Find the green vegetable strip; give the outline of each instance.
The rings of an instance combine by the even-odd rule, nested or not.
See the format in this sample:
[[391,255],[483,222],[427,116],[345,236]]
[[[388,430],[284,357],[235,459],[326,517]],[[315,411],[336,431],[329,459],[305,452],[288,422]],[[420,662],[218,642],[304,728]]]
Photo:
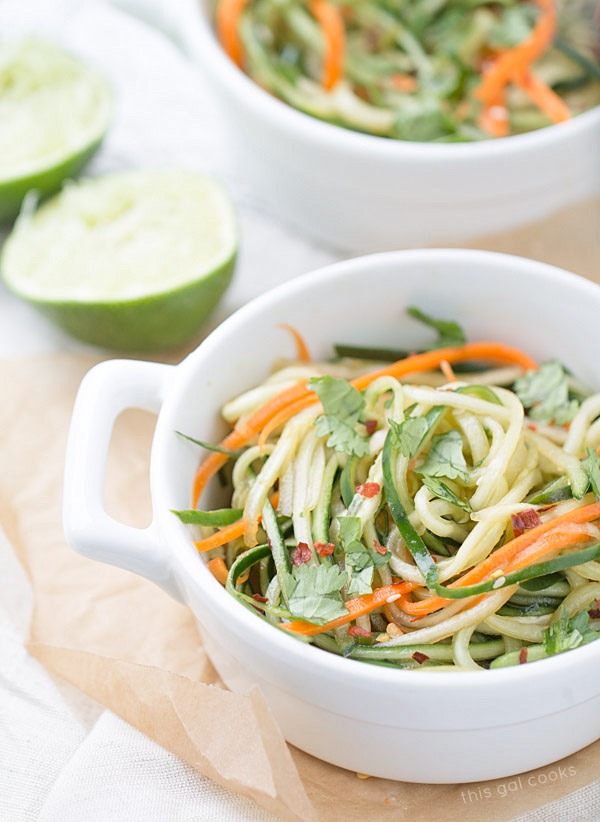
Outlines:
[[533,504],[549,505],[569,499],[573,497],[571,487],[568,481],[565,477],[559,477],[549,483],[539,491],[529,497],[527,501]]
[[266,500],[263,508],[262,517],[262,525],[267,535],[283,599],[286,605],[289,606],[286,582],[285,584],[286,576],[290,570],[291,565],[288,550],[278,522],[275,510],[269,500]]
[[195,525],[221,527],[229,525],[239,520],[243,514],[243,509],[230,509],[216,509],[212,511],[188,510],[176,511],[178,510],[171,510],[183,523]]
[[392,516],[397,527],[424,578],[426,583],[430,588],[438,582],[438,572],[435,564],[425,544],[410,522],[400,500],[393,477],[392,463],[395,453],[392,444],[392,434],[390,430],[386,438],[383,450],[383,473],[385,494]]
[[349,508],[356,491],[356,485],[355,478],[358,461],[357,457],[351,456],[348,460],[341,473],[340,480],[340,490],[343,502],[346,508]]
[[586,549],[561,556],[551,560],[533,565],[519,570],[505,576],[483,582],[476,585],[452,588],[445,587],[437,583],[433,583],[429,586],[439,595],[449,599],[459,599],[478,595],[503,588],[520,582],[560,571],[591,561],[600,557],[600,544],[596,544]]
[[444,556],[449,557],[450,553],[444,543],[439,537],[428,531],[425,531],[422,538],[428,548],[438,554]]
[[361,346],[357,346],[342,344],[335,344],[334,349],[337,357],[342,358],[346,358],[361,359],[370,361],[393,362],[407,357],[410,352],[404,350]]
[[[412,660],[414,653],[423,654],[431,660],[449,662],[453,662],[453,650],[451,645],[437,644],[420,644],[401,646],[389,646],[383,645],[356,645],[348,656],[353,658],[365,660],[373,659],[404,660]],[[474,659],[479,660],[492,659],[504,651],[504,642],[500,639],[469,644],[469,652]]]
[[181,432],[176,431],[177,434],[184,439],[209,451],[220,453],[232,457],[236,457],[241,453],[240,450],[234,450],[228,449],[200,440],[196,439]]
[[271,553],[269,545],[258,545],[244,552],[237,557],[230,568],[225,587],[228,593],[235,597],[242,605],[250,610],[255,614],[258,603],[237,589],[237,584],[238,580],[245,572],[264,559],[270,556]]
[[[312,533],[314,542],[319,542],[325,544],[329,542],[330,519],[330,511],[332,492],[338,468],[338,462],[336,457],[332,456],[326,464],[323,479],[321,493],[317,505],[313,511],[312,518]],[[331,562],[331,559],[327,557],[321,557],[321,561]]]
[[464,386],[457,389],[457,393],[461,393],[476,397],[478,399],[495,404],[500,405],[502,404],[496,393],[490,388],[484,385],[467,385],[469,386]]
[[546,658],[548,655],[543,645],[532,645],[520,650],[507,653],[497,657],[490,663],[490,669],[497,669],[522,664],[525,662],[531,662]]
[[600,80],[600,65],[595,63],[580,52],[561,36],[557,35],[554,42],[556,47],[585,70],[589,77]]

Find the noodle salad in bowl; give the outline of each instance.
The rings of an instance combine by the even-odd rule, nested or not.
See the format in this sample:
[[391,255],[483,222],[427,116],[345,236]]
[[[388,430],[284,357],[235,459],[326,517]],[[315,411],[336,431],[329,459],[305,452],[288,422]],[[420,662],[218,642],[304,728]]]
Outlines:
[[[208,568],[237,601],[280,631],[335,654],[391,668],[431,670],[482,670],[527,664],[588,644],[600,636],[600,398],[555,360],[539,363],[517,348],[498,342],[468,342],[460,325],[411,308],[408,312],[438,335],[427,348],[415,352],[336,345],[334,359],[314,362],[299,331],[288,327],[297,344],[297,362],[279,362],[267,380],[226,403],[221,414],[234,429],[217,446],[193,440],[210,452],[200,464],[194,482],[192,509],[173,512],[192,529],[197,550],[208,558]],[[227,488],[228,506],[204,512],[195,506],[217,471]]]
[[[211,662],[227,688],[254,701],[259,688],[286,740],[301,750],[352,771],[400,781],[454,783],[499,778],[537,768],[580,750],[600,738],[599,624],[598,463],[600,400],[589,391],[600,387],[599,285],[536,261],[479,251],[429,249],[348,259],[286,283],[237,310],[177,366],[128,360],[102,362],[85,377],[76,400],[66,459],[64,523],[67,540],[80,553],[142,575],[191,608]],[[105,465],[115,418],[130,406],[157,412],[149,469],[153,517],[148,528],[138,529],[115,520],[104,510]]]

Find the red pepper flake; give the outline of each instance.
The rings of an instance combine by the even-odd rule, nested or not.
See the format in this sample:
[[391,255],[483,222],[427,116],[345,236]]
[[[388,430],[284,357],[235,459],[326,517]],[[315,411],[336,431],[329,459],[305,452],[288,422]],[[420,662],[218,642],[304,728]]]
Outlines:
[[527,663],[528,657],[528,649],[529,648],[525,647],[520,650],[519,655],[519,664],[523,664]]
[[372,636],[372,632],[364,629],[356,625],[350,627],[348,632],[350,636],[356,636],[361,637],[368,638]]
[[252,598],[258,602],[263,603],[267,603],[268,601],[269,600],[265,597],[257,593],[256,593],[252,595]]
[[360,485],[356,488],[356,492],[361,495],[367,498],[373,498],[379,494],[381,489],[379,484],[374,482],[367,482]]
[[294,566],[298,567],[303,564],[308,562],[311,558],[311,552],[310,548],[307,543],[303,542],[299,542],[292,556],[292,561]]
[[511,521],[515,537],[519,537],[526,531],[539,526],[542,522],[536,510],[532,509],[529,509],[511,516]]
[[600,600],[596,599],[592,604],[592,608],[588,612],[589,617],[592,619],[600,619]]
[[537,432],[538,428],[537,425],[536,425],[532,423],[528,423],[526,427],[527,427],[527,429],[533,432]]
[[335,547],[333,543],[328,543],[326,544],[318,542],[314,542],[314,547],[318,554],[322,557],[330,556],[334,551]]
[[383,556],[387,553],[387,550],[376,538],[373,543],[373,547],[375,551],[379,554]]
[[412,658],[419,664],[422,664],[430,659],[430,657],[423,653],[417,651],[412,654]]
[[365,420],[365,426],[367,435],[371,436],[376,430],[378,425],[377,420],[373,419]]

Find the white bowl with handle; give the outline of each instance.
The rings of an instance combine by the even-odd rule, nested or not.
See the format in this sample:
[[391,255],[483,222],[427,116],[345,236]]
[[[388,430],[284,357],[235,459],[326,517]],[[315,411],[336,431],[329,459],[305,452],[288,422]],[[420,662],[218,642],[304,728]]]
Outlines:
[[[199,460],[198,448],[174,434],[178,431],[212,442],[224,433],[218,410],[226,400],[261,381],[288,341],[277,324],[293,323],[306,337],[316,358],[330,356],[333,341],[413,347],[424,341],[423,331],[403,312],[408,304],[462,322],[470,339],[492,339],[518,346],[539,360],[557,357],[590,386],[600,387],[600,286],[538,262],[488,252],[428,250],[389,253],[348,260],[296,279],[251,302],[228,319],[177,367],[119,359],[98,365],[84,378],[74,410],[66,462],[64,519],[67,541],[81,554],[140,573],[192,608],[202,631],[208,653],[227,686],[240,693],[257,684],[262,689],[286,738],[297,747],[342,767],[387,778],[420,782],[463,782],[503,777],[554,762],[600,738],[600,641],[542,661],[516,667],[478,672],[438,672],[392,670],[336,656],[289,637],[250,612],[222,589],[195,550],[188,530],[170,511],[189,507],[191,483]],[[140,531],[114,521],[105,513],[102,500],[104,465],[114,419],[127,407],[145,408],[158,413],[149,469],[154,517],[150,527]]]
[[224,135],[242,181],[259,207],[325,245],[348,251],[379,251],[418,246],[466,243],[486,233],[506,231],[534,221],[600,192],[600,106],[562,124],[511,137],[465,144],[433,144],[397,141],[355,132],[318,120],[295,109],[266,92],[232,63],[215,38],[210,0],[178,0],[180,34],[189,54],[203,69],[215,92],[225,126]]

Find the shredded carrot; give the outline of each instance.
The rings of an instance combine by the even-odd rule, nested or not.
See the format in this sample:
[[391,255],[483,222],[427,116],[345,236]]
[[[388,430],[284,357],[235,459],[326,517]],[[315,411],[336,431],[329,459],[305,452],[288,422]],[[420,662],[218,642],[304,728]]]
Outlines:
[[484,106],[478,120],[479,126],[487,133],[494,137],[506,137],[509,133],[509,125],[508,110],[504,98],[492,104]]
[[534,0],[540,8],[540,15],[535,27],[528,37],[521,43],[515,47],[501,54],[490,66],[485,72],[481,83],[475,93],[486,106],[492,106],[500,99],[507,84],[514,80],[517,76],[522,76],[529,70],[532,63],[544,54],[553,42],[556,30],[556,12],[553,0]]
[[[219,547],[245,534],[248,528],[249,523],[242,518],[231,524],[223,527],[213,534],[201,540],[193,542],[199,552],[205,552],[214,548]],[[278,504],[279,497],[279,493],[275,492],[270,499],[272,505],[276,508]],[[259,522],[256,522],[257,529]]]
[[334,5],[326,0],[312,0],[310,7],[311,12],[322,28],[325,44],[325,51],[323,61],[322,77],[321,82],[324,90],[331,91],[343,77],[346,38],[343,17],[339,9]]
[[532,72],[528,72],[522,77],[516,79],[516,84],[524,91],[525,91],[541,111],[554,123],[564,122],[571,119],[572,115],[570,109],[560,96],[551,88],[545,83],[535,76]]
[[418,86],[417,80],[413,75],[401,73],[394,73],[389,78],[392,86],[397,90],[409,93],[415,91]]
[[350,613],[319,626],[305,621],[297,621],[283,624],[281,627],[303,636],[313,636],[342,626],[361,616],[365,615],[384,605],[390,596],[401,595],[418,587],[415,583],[405,582],[399,582],[376,589],[370,593],[345,602],[345,606]]
[[292,336],[295,342],[297,351],[298,360],[304,363],[309,363],[312,359],[307,345],[303,337],[297,329],[291,325],[287,324],[279,324],[281,328],[289,332]]
[[314,397],[311,395],[298,400],[285,408],[284,408],[277,414],[266,424],[258,438],[258,446],[262,449],[266,443],[269,437],[277,428],[302,411],[313,405],[318,405]]
[[213,534],[199,541],[193,542],[199,552],[204,552],[223,545],[243,535],[246,527],[245,519],[241,519],[223,528]]
[[222,557],[217,557],[207,561],[207,566],[215,578],[224,586],[226,583],[228,576],[228,569]]
[[[397,378],[438,368],[442,360],[453,363],[475,360],[487,360],[512,363],[519,365],[526,370],[537,369],[539,365],[526,354],[518,349],[501,343],[491,342],[476,342],[454,347],[444,348],[407,357],[376,371],[368,373],[352,381],[352,385],[359,390],[365,389],[381,376],[391,376]],[[242,430],[235,429],[221,443],[221,447],[233,449],[241,447],[259,435],[262,430],[278,415],[277,425],[281,425],[300,410],[318,402],[318,398],[302,381],[296,385],[283,391],[251,415]],[[194,480],[192,502],[194,508],[209,480],[227,460],[228,456],[213,452],[202,463],[199,467]]]
[[590,533],[584,530],[580,530],[574,525],[571,530],[567,530],[568,526],[550,532],[542,537],[531,546],[520,553],[510,564],[506,570],[507,574],[533,564],[549,554],[557,551],[569,545],[573,545],[592,540]]
[[[494,571],[500,569],[506,574],[531,564],[540,556],[581,540],[578,533],[559,527],[568,524],[580,524],[592,521],[600,517],[600,502],[574,509],[547,521],[505,544],[448,587],[460,587],[476,584],[491,577]],[[410,609],[406,612],[424,616],[442,607],[452,601],[440,596],[433,596],[420,602],[406,603]],[[551,532],[553,536],[552,540],[541,544],[540,537]],[[536,546],[540,548],[527,553],[527,549]],[[404,609],[405,602],[400,602],[402,608]],[[589,539],[587,533],[585,538]]]
[[485,342],[479,342],[467,343],[462,346],[443,348],[407,357],[381,369],[364,375],[352,381],[352,385],[359,390],[363,390],[381,376],[390,376],[398,379],[413,374],[438,368],[442,360],[446,360],[450,364],[472,360],[487,360],[512,363],[520,366],[526,370],[537,370],[540,366],[525,353],[513,347],[501,343]]
[[449,383],[456,382],[456,377],[454,372],[450,364],[447,360],[442,360],[440,364],[440,369],[442,373]]
[[506,565],[511,562],[526,548],[533,544],[540,536],[558,528],[558,526],[568,523],[575,523],[579,524],[592,521],[600,517],[600,501],[571,510],[547,521],[510,541],[493,553],[485,560],[462,577],[460,581],[460,585],[467,585],[474,584],[489,576],[493,571]]
[[216,10],[216,26],[219,39],[225,51],[231,59],[238,67],[242,67],[243,55],[243,48],[239,33],[240,18],[249,0],[220,0]]

